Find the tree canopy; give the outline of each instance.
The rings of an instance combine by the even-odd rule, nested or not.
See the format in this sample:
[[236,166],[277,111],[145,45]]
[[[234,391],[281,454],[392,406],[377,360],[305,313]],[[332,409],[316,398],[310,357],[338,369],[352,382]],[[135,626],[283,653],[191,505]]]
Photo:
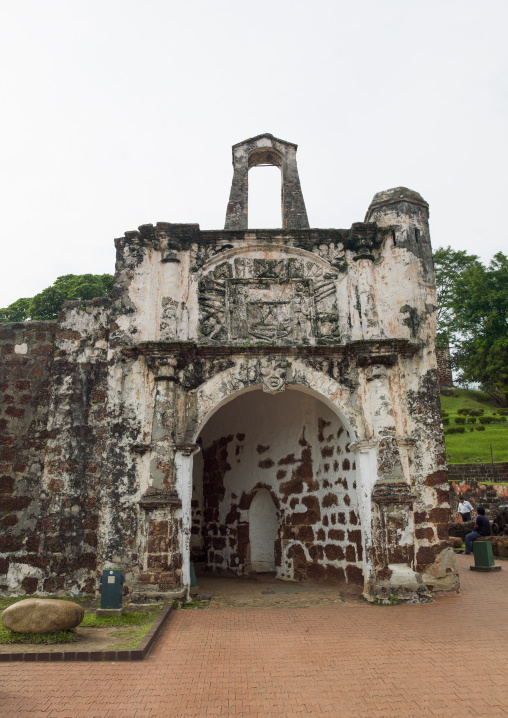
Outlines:
[[107,295],[111,291],[113,284],[113,276],[109,274],[97,275],[88,274],[80,275],[69,274],[57,278],[54,283],[32,298],[23,298],[19,299],[4,309],[0,309],[0,322],[20,322],[28,319],[35,320],[51,320],[57,318],[65,301],[70,300],[87,300]]
[[438,296],[438,346],[449,343],[452,357],[452,364],[463,380],[479,382],[503,405],[508,404],[508,257],[498,252],[487,267],[481,263],[477,256],[455,251],[449,247],[438,249],[434,255]]
[[439,348],[444,349],[448,347],[451,342],[456,326],[453,302],[454,301],[456,281],[461,274],[472,265],[480,262],[476,255],[470,255],[464,250],[456,251],[449,246],[445,248],[438,248],[433,254],[436,279],[438,314],[437,344]]

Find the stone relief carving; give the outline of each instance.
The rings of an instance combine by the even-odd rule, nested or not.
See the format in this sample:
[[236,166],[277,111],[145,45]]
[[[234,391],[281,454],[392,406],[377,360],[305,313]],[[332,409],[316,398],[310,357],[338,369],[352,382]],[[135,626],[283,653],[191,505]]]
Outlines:
[[218,244],[206,243],[208,244],[193,244],[191,250],[191,271],[195,273],[211,258],[229,249],[233,249],[233,245],[228,243]]
[[347,270],[347,265],[345,249],[343,243],[330,242],[326,244],[321,244],[313,248],[312,252],[330,263],[335,268],[339,271],[344,272]]
[[281,343],[339,343],[340,335],[336,285],[339,277],[338,273],[326,273],[323,267],[313,262],[296,258],[271,259],[259,258],[236,258],[233,263],[223,261],[201,279],[198,286],[198,297],[200,316],[198,329],[201,339],[207,342],[247,343],[252,342]]
[[159,328],[160,332],[159,336],[162,341],[182,340],[184,341],[188,339],[188,321],[189,323],[188,311],[185,303],[176,301],[170,297],[163,297],[162,300],[160,322]]
[[170,340],[176,338],[177,334],[177,321],[178,305],[179,303],[170,297],[163,297],[162,302],[160,322],[160,340]]
[[260,363],[260,371],[262,379],[262,385],[263,391],[270,393],[277,393],[285,390],[286,386],[287,368],[287,360],[282,358],[267,358],[265,361]]
[[285,390],[288,377],[288,361],[286,357],[272,356],[267,357],[260,357],[253,359],[245,359],[238,365],[238,369],[230,380],[233,391],[237,391],[242,388],[256,384],[261,383],[263,391],[270,393],[277,393]]

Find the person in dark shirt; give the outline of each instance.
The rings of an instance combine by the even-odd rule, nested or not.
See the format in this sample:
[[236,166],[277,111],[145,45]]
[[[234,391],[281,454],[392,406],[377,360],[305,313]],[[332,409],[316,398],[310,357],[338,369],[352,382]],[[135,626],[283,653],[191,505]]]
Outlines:
[[472,532],[468,533],[465,537],[465,554],[471,554],[473,541],[481,536],[490,536],[491,533],[489,521],[485,515],[485,511],[484,507],[478,507],[477,512],[476,522]]

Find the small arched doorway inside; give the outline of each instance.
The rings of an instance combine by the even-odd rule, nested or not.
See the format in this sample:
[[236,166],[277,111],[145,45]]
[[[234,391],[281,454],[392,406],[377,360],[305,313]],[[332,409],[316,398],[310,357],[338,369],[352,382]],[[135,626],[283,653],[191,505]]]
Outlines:
[[289,387],[283,392],[271,394],[257,388],[237,395],[211,415],[201,431],[198,440],[202,450],[194,459],[192,507],[191,560],[203,563],[214,572],[231,572],[239,576],[257,571],[274,570],[278,579],[302,581],[308,580],[345,581],[363,585],[363,553],[355,460],[349,446],[352,439],[336,412],[311,392]]
[[258,489],[251,503],[248,516],[249,526],[250,561],[251,572],[260,573],[275,572],[275,546],[279,535],[278,513],[272,497],[267,489]]

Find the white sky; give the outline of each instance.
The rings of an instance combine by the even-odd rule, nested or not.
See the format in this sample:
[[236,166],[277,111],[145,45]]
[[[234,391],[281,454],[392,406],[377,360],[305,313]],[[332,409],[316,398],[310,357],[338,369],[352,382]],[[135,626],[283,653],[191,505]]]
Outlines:
[[[299,172],[311,227],[346,227],[362,219],[375,192],[402,184],[421,193],[430,204],[433,247],[446,245],[476,253],[487,263],[496,251],[508,251],[504,213],[507,192],[508,156],[507,47],[508,3],[503,0],[305,0],[0,0],[0,180],[2,248],[0,308],[23,296],[33,296],[64,273],[114,273],[114,238],[146,222],[198,222],[203,229],[223,228],[232,175],[231,145],[265,131],[298,144]],[[275,225],[271,215],[260,213],[250,226]],[[278,200],[278,190],[267,180],[272,199]],[[262,180],[271,170],[257,169]]]

